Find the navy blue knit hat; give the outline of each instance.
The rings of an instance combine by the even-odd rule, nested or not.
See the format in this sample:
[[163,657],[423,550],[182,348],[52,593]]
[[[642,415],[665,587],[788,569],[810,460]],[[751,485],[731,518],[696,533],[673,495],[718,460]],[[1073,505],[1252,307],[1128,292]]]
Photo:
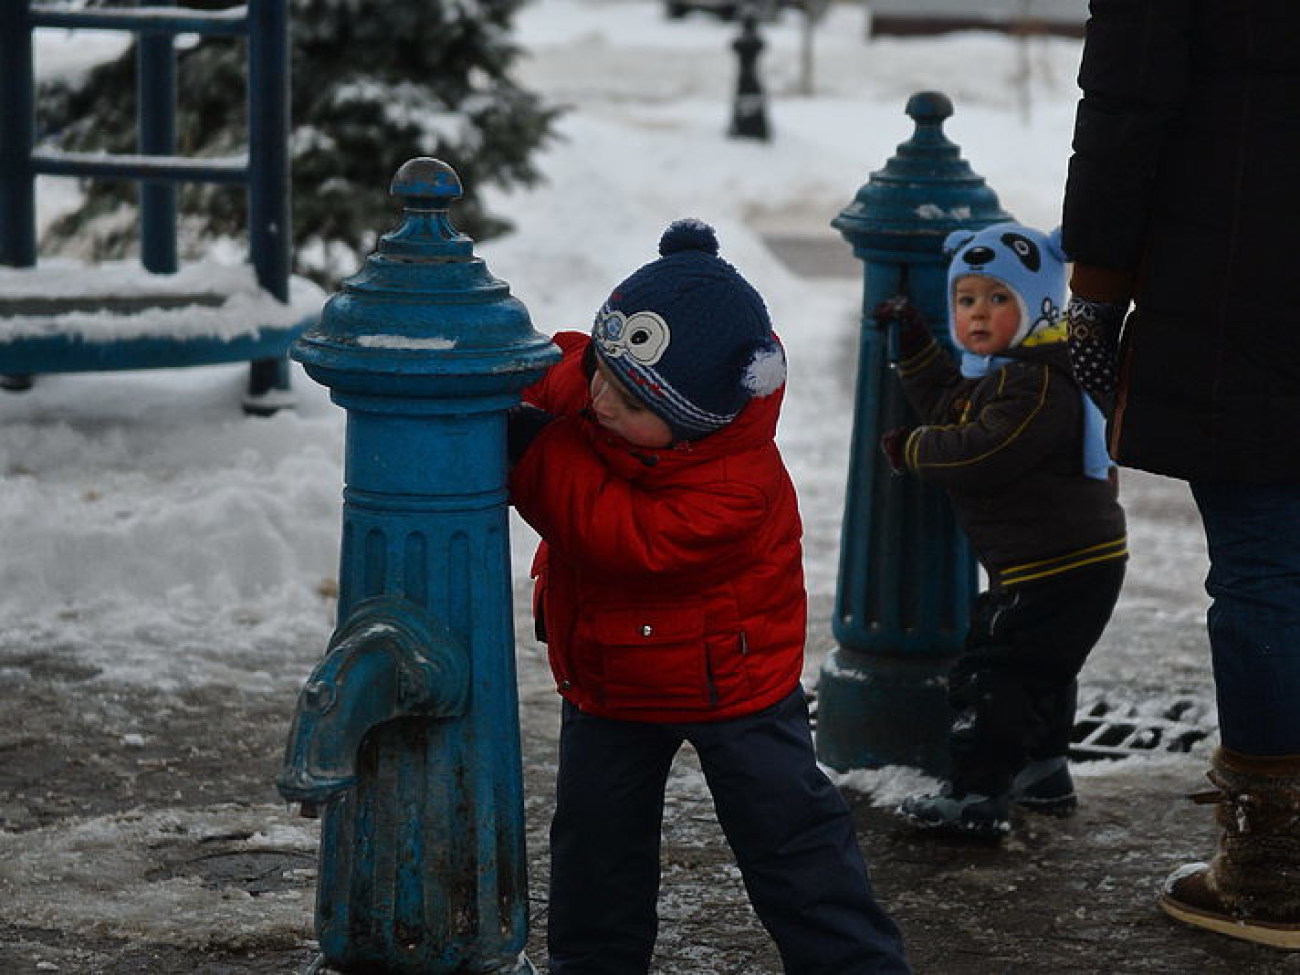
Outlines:
[[688,219],[673,222],[659,240],[659,259],[645,265],[616,287],[596,316],[592,332],[595,351],[628,391],[668,424],[675,441],[699,439],[733,421],[752,397],[769,395],[785,383],[785,356],[773,333],[764,300],[733,266],[718,256],[719,244],[713,228],[700,220]]

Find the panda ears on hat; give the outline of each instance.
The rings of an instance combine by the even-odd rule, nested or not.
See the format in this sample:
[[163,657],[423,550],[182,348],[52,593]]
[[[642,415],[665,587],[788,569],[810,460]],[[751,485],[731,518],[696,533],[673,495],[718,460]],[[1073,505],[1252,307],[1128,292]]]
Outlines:
[[944,257],[950,258],[967,243],[974,239],[976,232],[968,229],[958,229],[949,233],[945,239],[942,250]]
[[1062,227],[1058,225],[1049,232],[1047,236],[1047,240],[1053,257],[1063,262],[1068,262],[1069,259],[1064,249],[1062,238]]
[[[1013,222],[1008,222],[974,230],[965,228],[951,231],[945,239],[942,250],[944,256],[949,259],[983,231],[1004,228],[1029,229]],[[1062,245],[1062,228],[1057,226],[1044,236],[1049,255],[1059,261],[1064,262],[1068,260]]]

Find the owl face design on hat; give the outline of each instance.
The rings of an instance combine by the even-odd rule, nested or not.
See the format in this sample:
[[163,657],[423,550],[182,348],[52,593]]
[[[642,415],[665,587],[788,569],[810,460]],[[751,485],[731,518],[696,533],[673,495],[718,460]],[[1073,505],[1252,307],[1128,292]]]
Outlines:
[[667,423],[675,441],[700,439],[733,421],[752,396],[768,395],[783,384],[785,376],[784,354],[773,334],[766,307],[758,293],[731,264],[717,256],[718,246],[714,229],[698,220],[683,220],[672,223],[659,242],[661,258],[642,267],[617,286],[596,315],[591,335],[596,353],[629,392]]
[[[1066,258],[1060,242],[1060,227],[1047,234],[1020,224],[1007,222],[989,226],[977,231],[965,230],[953,231],[945,240],[944,251],[950,258],[947,281],[949,308],[957,281],[968,276],[986,276],[1002,282],[1015,294],[1020,306],[1020,325],[1008,348],[1020,346],[1031,336],[1055,325],[1061,320],[1066,288],[1065,268]],[[953,325],[950,311],[949,324]]]
[[648,367],[656,364],[669,346],[671,339],[671,332],[667,323],[656,313],[647,310],[628,316],[605,305],[598,314],[593,329],[593,337],[607,358],[618,358],[625,355],[630,357],[638,364]]

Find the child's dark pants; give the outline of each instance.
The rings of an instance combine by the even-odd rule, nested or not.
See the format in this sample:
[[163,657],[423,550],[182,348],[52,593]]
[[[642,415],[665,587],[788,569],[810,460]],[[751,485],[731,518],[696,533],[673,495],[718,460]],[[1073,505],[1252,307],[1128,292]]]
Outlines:
[[657,932],[660,842],[665,787],[673,757],[685,740],[696,748],[721,826],[737,859],[753,908],[778,945],[786,972],[802,975],[858,975],[909,972],[898,929],[874,899],[847,803],[816,764],[803,690],[797,690],[779,704],[755,715],[721,722],[666,725],[596,718],[564,703],[556,807],[551,832],[551,875],[548,936],[551,975],[636,975],[648,972]]
[[1121,561],[1107,561],[1035,582],[981,593],[976,602],[965,647],[949,675],[949,700],[956,716],[951,731],[952,782],[954,794],[1006,795],[1016,772],[1028,761],[1065,755],[1070,743],[1075,707],[1077,676],[1108,623],[1122,585],[1126,565]]

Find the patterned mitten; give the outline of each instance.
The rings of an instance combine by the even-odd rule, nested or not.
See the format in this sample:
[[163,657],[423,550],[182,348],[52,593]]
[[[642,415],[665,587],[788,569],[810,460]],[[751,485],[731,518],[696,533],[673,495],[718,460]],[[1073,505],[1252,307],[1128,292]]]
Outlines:
[[1095,399],[1105,412],[1109,412],[1109,407],[1118,383],[1117,356],[1119,335],[1128,306],[1127,301],[1095,301],[1071,296],[1067,309],[1068,331],[1068,346],[1072,367],[1079,385]]

